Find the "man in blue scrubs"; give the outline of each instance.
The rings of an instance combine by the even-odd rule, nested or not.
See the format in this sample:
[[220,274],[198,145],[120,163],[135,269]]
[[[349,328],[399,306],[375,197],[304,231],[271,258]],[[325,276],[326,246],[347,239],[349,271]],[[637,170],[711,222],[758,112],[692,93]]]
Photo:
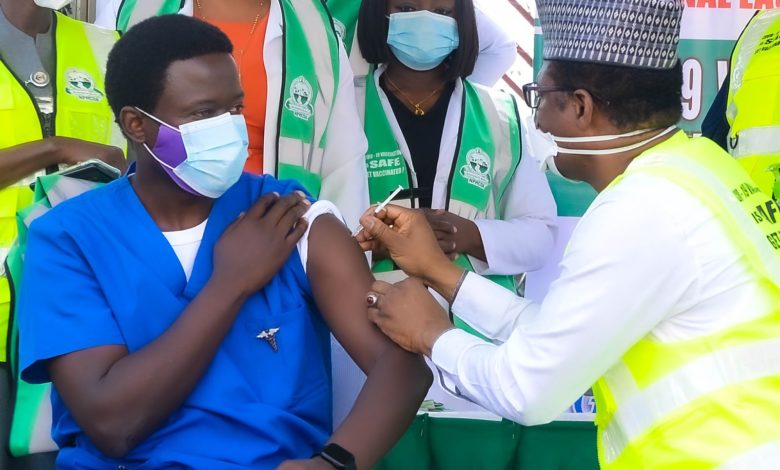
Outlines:
[[[61,448],[57,468],[342,468],[370,468],[404,432],[431,382],[430,373],[421,358],[401,351],[367,321],[364,293],[373,282],[360,249],[326,203],[311,204],[296,183],[241,174],[246,155],[246,129],[241,113],[243,96],[229,40],[217,29],[195,19],[176,15],[151,19],[133,28],[119,41],[109,57],[106,84],[109,101],[138,161],[134,173],[62,204],[31,224],[20,305],[21,363],[23,379],[33,382],[53,381],[53,437]],[[369,377],[348,418],[331,434],[329,339],[331,330]]]

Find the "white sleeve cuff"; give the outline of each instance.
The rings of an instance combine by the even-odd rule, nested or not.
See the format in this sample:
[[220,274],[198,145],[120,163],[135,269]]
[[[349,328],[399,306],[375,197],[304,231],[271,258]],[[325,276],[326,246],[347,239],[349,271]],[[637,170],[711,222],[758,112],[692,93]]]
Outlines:
[[460,356],[465,350],[472,346],[485,343],[484,341],[471,334],[456,328],[447,331],[437,339],[432,348],[431,359],[436,366],[449,374],[456,375],[457,371],[457,363]]
[[326,214],[334,214],[344,224],[344,220],[339,210],[332,202],[325,200],[318,200],[312,204],[312,205],[304,215],[303,218],[309,223],[305,233],[297,243],[297,247],[304,271],[307,272],[308,246],[310,231],[315,220],[320,216]]
[[466,350],[473,346],[485,343],[482,340],[460,329],[453,329],[446,332],[437,339],[432,348],[431,361],[436,366],[438,374],[437,375],[441,388],[453,396],[471,401],[473,401],[464,395],[458,386],[457,365],[460,355]]

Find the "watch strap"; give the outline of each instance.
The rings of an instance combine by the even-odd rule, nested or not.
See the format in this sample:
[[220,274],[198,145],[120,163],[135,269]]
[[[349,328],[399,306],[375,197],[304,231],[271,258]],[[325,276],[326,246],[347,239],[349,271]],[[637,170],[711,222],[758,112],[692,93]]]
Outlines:
[[355,458],[351,453],[339,445],[334,443],[330,443],[323,448],[317,455],[335,468],[341,470],[356,470]]

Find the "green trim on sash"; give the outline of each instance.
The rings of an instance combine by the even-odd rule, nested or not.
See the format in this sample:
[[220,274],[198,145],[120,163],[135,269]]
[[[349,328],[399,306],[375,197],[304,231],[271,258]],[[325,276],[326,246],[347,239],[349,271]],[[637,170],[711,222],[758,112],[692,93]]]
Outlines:
[[300,183],[310,194],[314,196],[320,193],[322,182],[321,176],[315,173],[308,171],[304,168],[299,166],[279,163],[279,179],[293,179]]
[[[129,27],[130,22],[139,0],[123,0],[121,5],[117,14],[116,29],[124,33]],[[158,16],[168,14],[177,14],[183,6],[183,0],[162,0],[162,3],[154,16]],[[145,2],[150,0],[141,0]]]
[[[289,95],[281,104],[280,135],[289,138],[311,144],[314,138],[314,106],[319,92],[318,81],[314,61],[303,25],[298,16],[291,0],[279,0],[283,16],[285,45],[285,82],[282,96]],[[330,49],[334,89],[331,99],[331,112],[337,96],[340,71],[339,66],[338,40],[332,26],[332,21],[326,9],[320,5],[315,7],[319,13],[326,30],[334,31],[333,35],[327,34],[328,45]],[[324,132],[321,140],[317,144],[324,149],[327,132]],[[306,0],[320,4],[317,0]],[[294,54],[287,53],[294,50]]]
[[333,18],[336,31],[343,43],[347,52],[351,53],[357,25],[360,7],[362,2],[359,0],[327,0],[326,4]]
[[450,182],[449,198],[464,202],[478,209],[479,212],[484,212],[487,208],[493,188],[496,148],[488,119],[476,89],[465,80],[463,84],[464,99],[463,114],[458,150],[458,156]]
[[390,124],[381,102],[374,77],[375,68],[373,66],[366,80],[365,118],[364,129],[368,139],[368,149],[366,155],[370,203],[375,204],[380,203],[385,199],[399,186],[409,190],[411,178],[407,163],[393,132]]
[[[277,159],[276,176],[281,179],[305,177],[300,181],[314,197],[319,197],[321,178],[312,174],[310,170],[316,161],[315,154],[325,148],[329,126],[332,121],[334,105],[338,94],[340,68],[339,43],[327,8],[318,0],[279,0],[283,23],[284,50],[283,55],[284,69],[278,120]],[[317,70],[327,60],[329,64],[328,74],[332,76],[333,90],[331,96],[320,96],[323,80],[318,78]],[[312,53],[321,49],[311,46],[313,40],[326,41],[330,57],[316,56]],[[329,115],[324,119],[316,116],[318,98],[326,103]],[[318,33],[312,30],[321,24],[325,34],[324,38],[311,36]],[[314,20],[311,16],[315,10],[319,18]],[[315,21],[322,22],[317,24],[304,25]]]
[[314,105],[320,88],[311,85],[317,83],[313,60],[303,27],[298,17],[294,14],[295,10],[290,0],[279,0],[283,16],[285,45],[285,82],[283,88],[283,96],[289,96],[281,102],[280,135],[289,138],[311,144],[314,137]]
[[494,95],[494,100],[498,101],[497,105],[504,105],[506,115],[512,117],[512,122],[509,128],[509,134],[511,153],[513,157],[512,165],[515,170],[508,173],[504,179],[500,184],[496,197],[496,201],[502,201],[519,165],[522,158],[522,147],[521,149],[522,140],[520,128],[520,120],[518,108],[514,96],[507,93]]

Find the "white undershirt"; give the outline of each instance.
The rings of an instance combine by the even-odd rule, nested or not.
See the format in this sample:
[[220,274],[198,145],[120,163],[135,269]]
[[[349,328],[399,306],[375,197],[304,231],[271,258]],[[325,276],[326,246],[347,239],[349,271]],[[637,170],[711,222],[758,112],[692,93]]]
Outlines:
[[[207,218],[200,224],[192,228],[179,231],[163,232],[163,236],[167,239],[180,262],[186,278],[189,281],[197,254],[201,244],[208,220]],[[319,200],[312,205],[303,217],[309,224],[305,233],[299,241],[297,247],[304,270],[307,270],[308,248],[308,239],[311,228],[315,219],[323,214],[332,214],[341,220],[343,220],[341,215],[337,208],[329,201]]]
[[163,236],[167,239],[180,262],[186,278],[189,281],[197,254],[204,234],[208,218],[198,225],[192,228],[179,231],[162,232]]

